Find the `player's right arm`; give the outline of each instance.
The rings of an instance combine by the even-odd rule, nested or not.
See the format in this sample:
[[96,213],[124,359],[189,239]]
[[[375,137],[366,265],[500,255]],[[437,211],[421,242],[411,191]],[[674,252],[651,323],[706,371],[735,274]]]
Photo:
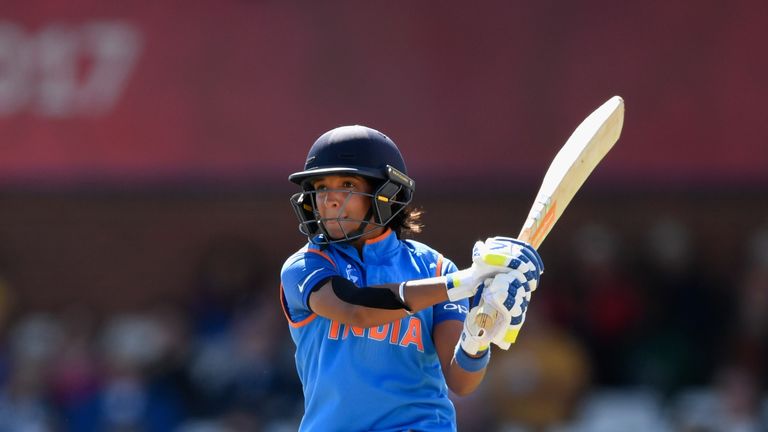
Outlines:
[[360,327],[372,327],[382,325],[402,318],[407,315],[446,301],[457,301],[474,296],[478,288],[488,277],[511,270],[509,265],[518,255],[507,255],[507,243],[501,244],[490,239],[485,242],[476,242],[473,249],[473,266],[447,275],[360,288],[341,276],[332,276],[314,286],[309,295],[308,304],[312,311],[327,318]]
[[[446,288],[444,283],[440,281],[421,285],[418,291],[418,300],[406,306],[398,297],[399,284],[388,284],[378,285],[361,289],[345,279],[339,279],[331,278],[313,291],[309,298],[309,304],[312,310],[319,315],[342,323],[364,328],[379,326],[407,316],[409,312],[406,307],[413,312],[447,300]],[[369,296],[369,299],[359,298],[350,298],[356,293]],[[352,284],[343,289],[337,286],[345,284]],[[350,293],[342,293],[341,290],[348,290]],[[366,302],[369,306],[362,305]]]
[[[289,318],[294,322],[300,322],[313,313],[338,322],[359,327],[372,327],[385,324],[402,318],[417,311],[448,300],[452,297],[464,298],[473,295],[481,280],[479,276],[472,276],[472,272],[464,272],[461,280],[452,274],[449,281],[445,276],[409,281],[403,284],[393,283],[367,287],[359,287],[341,276],[332,261],[323,254],[311,251],[303,251],[293,255],[285,264],[281,273],[281,277]],[[457,294],[459,290],[466,294]]]
[[283,268],[282,281],[290,314],[304,310],[306,314],[313,313],[342,323],[360,327],[374,327],[398,320],[409,314],[445,301],[456,301],[473,296],[486,278],[511,270],[508,265],[516,256],[507,256],[506,252],[493,249],[494,243],[476,242],[473,252],[473,266],[449,275],[367,287],[359,287],[339,274],[331,260],[322,254],[309,251],[301,252],[291,257]]

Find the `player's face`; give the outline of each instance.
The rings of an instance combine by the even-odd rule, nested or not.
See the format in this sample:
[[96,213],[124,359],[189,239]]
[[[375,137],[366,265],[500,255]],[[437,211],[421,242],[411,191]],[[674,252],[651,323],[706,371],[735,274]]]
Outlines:
[[[371,205],[371,199],[369,195],[362,195],[372,193],[372,187],[365,179],[356,176],[336,175],[330,175],[313,180],[312,184],[316,192],[316,204],[326,230],[332,239],[340,239],[358,229],[361,222],[365,217]],[[338,218],[344,220],[332,220]]]

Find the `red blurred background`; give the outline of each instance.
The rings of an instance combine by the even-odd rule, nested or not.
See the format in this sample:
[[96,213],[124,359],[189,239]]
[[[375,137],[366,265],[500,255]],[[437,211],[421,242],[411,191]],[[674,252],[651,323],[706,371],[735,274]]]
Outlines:
[[688,179],[693,185],[766,181],[768,126],[762,115],[768,60],[760,46],[768,37],[764,2],[745,0],[730,2],[644,2],[638,5],[599,0],[563,6],[562,2],[489,2],[472,6],[461,2],[376,6],[342,2],[334,6],[267,1],[239,2],[164,2],[127,5],[81,0],[61,4],[39,1],[5,1],[3,8],[0,89],[0,178],[5,185],[38,184],[54,187],[109,182],[121,184],[189,180],[208,182],[249,180],[282,186],[286,174],[298,169],[312,139],[336,124],[363,123],[387,131],[402,146],[414,175],[435,190],[442,179],[464,181],[504,172],[497,178],[535,181],[578,121],[607,98],[618,93],[627,100],[627,127],[620,143],[594,181],[614,180],[633,186]]

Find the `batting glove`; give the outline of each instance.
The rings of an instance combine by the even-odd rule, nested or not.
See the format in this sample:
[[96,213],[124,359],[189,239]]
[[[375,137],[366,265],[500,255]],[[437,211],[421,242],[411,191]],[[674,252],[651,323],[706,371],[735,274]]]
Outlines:
[[[485,249],[481,250],[486,253],[477,255],[473,254],[473,263],[481,267],[488,266],[497,268],[502,267],[519,271],[525,276],[526,280],[530,285],[532,292],[536,289],[540,278],[544,271],[544,265],[540,256],[534,247],[526,242],[508,237],[497,236],[486,239],[485,244]],[[497,273],[490,273],[488,274],[494,275]]]
[[502,349],[507,350],[515,341],[524,322],[527,309],[531,299],[532,288],[525,275],[519,271],[515,270],[495,276],[482,293],[482,297],[484,305],[484,310],[489,307],[496,312],[496,318],[488,332],[487,336],[491,341]]
[[507,241],[497,241],[493,239],[505,239],[502,237],[494,237],[483,242],[479,241],[474,244],[472,255],[473,264],[469,268],[457,271],[446,276],[447,291],[449,300],[455,301],[471,297],[475,295],[480,285],[488,279],[500,273],[509,271],[522,265],[528,270],[526,262],[531,261],[519,250],[520,246],[514,245],[518,249],[513,249],[511,243]]

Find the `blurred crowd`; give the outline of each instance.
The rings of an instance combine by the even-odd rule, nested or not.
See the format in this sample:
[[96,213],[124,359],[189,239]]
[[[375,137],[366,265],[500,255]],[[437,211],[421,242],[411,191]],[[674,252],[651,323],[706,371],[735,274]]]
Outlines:
[[[557,274],[548,271],[535,295],[520,339],[508,352],[495,350],[485,382],[474,395],[455,399],[461,431],[691,431],[767,431],[768,419],[768,230],[756,231],[742,251],[723,250],[721,254],[739,254],[742,267],[704,265],[698,254],[697,236],[677,219],[658,220],[642,243],[629,248],[611,228],[598,225],[581,226],[570,248],[562,248]],[[104,316],[82,304],[67,305],[59,310],[13,313],[14,287],[0,279],[0,431],[219,432],[296,430],[304,404],[293,361],[293,347],[277,296],[278,274],[266,274],[258,264],[258,249],[246,242],[220,242],[202,258],[193,287],[183,299],[157,299],[138,311]]]
[[641,431],[728,432],[768,431],[768,230],[756,230],[743,250],[719,249],[714,257],[719,265],[704,264],[698,237],[677,219],[666,218],[653,223],[642,243],[627,246],[618,234],[601,225],[581,226],[570,248],[565,249],[558,274],[544,274],[541,290],[535,292],[521,338],[508,352],[495,352],[484,392],[467,403],[458,400],[463,425],[470,431],[475,423],[488,427],[476,430],[582,432]]
[[[292,349],[276,295],[278,274],[268,278],[272,282],[265,287],[257,249],[246,241],[227,239],[215,243],[200,261],[194,285],[183,299],[156,299],[138,311],[104,316],[80,304],[69,305],[58,311],[30,312],[0,325],[0,432],[86,431],[135,432],[189,432],[294,430],[302,409],[301,388],[295,373]],[[5,284],[0,290],[0,305],[11,306],[12,289]]]

